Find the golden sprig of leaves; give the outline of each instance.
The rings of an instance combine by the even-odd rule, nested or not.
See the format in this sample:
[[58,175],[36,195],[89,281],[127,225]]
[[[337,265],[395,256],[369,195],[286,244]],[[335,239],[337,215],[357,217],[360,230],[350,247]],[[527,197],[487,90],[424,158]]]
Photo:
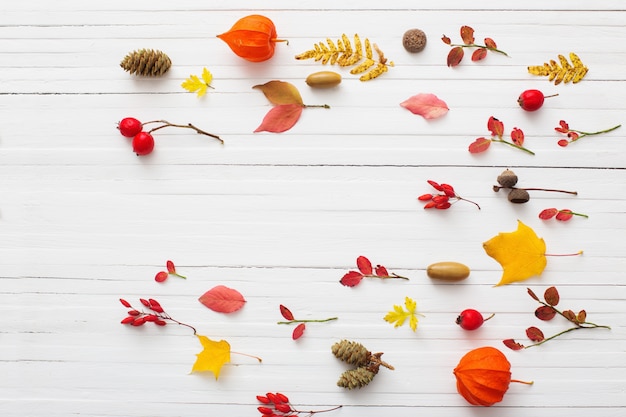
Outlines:
[[[314,45],[314,48],[295,56],[297,60],[313,59],[319,61],[323,64],[338,65],[342,67],[354,66],[350,71],[351,74],[362,74],[359,79],[362,81],[366,81],[374,79],[387,72],[389,67],[394,65],[392,61],[388,61],[384,54],[376,44],[372,44],[367,37],[362,42],[358,34],[354,34],[354,47],[346,34],[342,34],[342,37],[335,42],[329,38]],[[373,56],[373,49],[376,53],[379,60],[375,60]]]
[[554,81],[555,86],[563,82],[564,84],[571,82],[575,84],[581,81],[587,73],[588,69],[582,62],[578,55],[572,52],[568,55],[572,63],[570,64],[564,55],[558,55],[558,63],[554,60],[553,60],[540,66],[529,66],[528,71],[530,74],[540,76],[548,76],[548,81]]
[[192,75],[184,81],[181,85],[181,87],[190,92],[197,92],[197,97],[201,97],[206,94],[208,88],[214,88],[210,85],[214,76],[212,74],[207,68],[203,68],[201,76],[202,79],[196,75]]

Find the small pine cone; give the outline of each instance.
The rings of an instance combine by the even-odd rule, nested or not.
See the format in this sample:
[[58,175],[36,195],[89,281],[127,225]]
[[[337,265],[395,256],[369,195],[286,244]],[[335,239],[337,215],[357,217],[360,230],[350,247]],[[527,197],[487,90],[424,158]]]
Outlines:
[[342,373],[337,383],[338,386],[349,389],[360,388],[365,386],[371,382],[376,374],[370,370],[365,367],[360,367],[355,369],[346,371]]
[[343,340],[334,344],[331,349],[333,354],[339,359],[348,363],[349,364],[357,366],[362,366],[368,364],[372,353],[366,349],[362,344],[346,340]]
[[133,74],[145,76],[160,76],[166,73],[171,66],[171,59],[164,53],[162,51],[149,49],[142,49],[140,50],[131,52],[125,56],[120,65],[123,69]]

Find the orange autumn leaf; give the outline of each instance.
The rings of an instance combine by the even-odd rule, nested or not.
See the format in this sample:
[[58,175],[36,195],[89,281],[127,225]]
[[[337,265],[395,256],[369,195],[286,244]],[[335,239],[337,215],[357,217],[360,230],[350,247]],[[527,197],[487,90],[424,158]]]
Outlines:
[[503,285],[525,280],[533,276],[537,276],[541,274],[547,265],[546,252],[546,246],[544,240],[536,235],[533,229],[518,220],[518,227],[515,232],[501,233],[487,241],[483,243],[483,247],[487,254],[498,262],[503,267],[503,274],[500,281],[497,286]]
[[230,30],[217,36],[219,38],[226,42],[233,52],[242,58],[252,62],[261,62],[269,59],[274,55],[275,43],[285,41],[277,39],[276,29],[274,23],[267,17],[260,15],[250,15],[240,19],[232,26]]
[[297,88],[293,84],[286,82],[277,80],[273,80],[264,84],[252,86],[252,88],[261,90],[268,100],[274,105],[295,104],[303,105],[303,100]]
[[205,336],[200,335],[196,335],[204,349],[203,351],[196,355],[197,359],[192,368],[191,372],[204,372],[208,371],[213,373],[218,380],[221,369],[223,365],[230,362],[230,345],[226,340],[214,341]]

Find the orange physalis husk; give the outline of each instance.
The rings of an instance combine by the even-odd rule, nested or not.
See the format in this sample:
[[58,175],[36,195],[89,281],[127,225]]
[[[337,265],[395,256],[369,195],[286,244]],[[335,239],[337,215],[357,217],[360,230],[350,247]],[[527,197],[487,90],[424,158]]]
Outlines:
[[459,363],[453,372],[457,380],[457,391],[472,405],[490,406],[502,400],[509,387],[510,382],[516,382],[528,384],[532,384],[532,382],[527,382],[511,379],[510,364],[504,354],[496,348],[490,347],[483,347],[472,350],[462,357]]
[[275,43],[286,41],[277,39],[276,29],[274,23],[267,17],[260,15],[250,15],[240,19],[234,24],[230,30],[216,36],[226,42],[234,53],[242,58],[252,62],[261,62],[269,59],[274,55]]

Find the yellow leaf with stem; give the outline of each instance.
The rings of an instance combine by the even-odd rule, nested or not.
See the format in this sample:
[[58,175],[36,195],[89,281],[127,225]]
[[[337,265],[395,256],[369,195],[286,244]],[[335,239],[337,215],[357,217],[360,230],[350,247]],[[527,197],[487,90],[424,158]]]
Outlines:
[[404,307],[406,307],[406,311],[401,305],[394,305],[393,310],[388,312],[384,319],[386,321],[393,324],[395,328],[402,326],[409,318],[409,327],[415,332],[418,324],[417,311],[417,305],[415,301],[409,297],[405,297]]
[[180,85],[185,89],[190,92],[197,92],[197,96],[201,97],[206,94],[208,88],[214,88],[210,85],[214,76],[212,74],[207,68],[203,68],[203,71],[201,75],[201,78],[195,75],[191,75]]
[[223,365],[230,362],[230,345],[226,340],[214,341],[205,336],[200,335],[196,335],[204,349],[197,355],[197,359],[192,368],[191,372],[204,372],[208,371],[213,373],[217,380]]

